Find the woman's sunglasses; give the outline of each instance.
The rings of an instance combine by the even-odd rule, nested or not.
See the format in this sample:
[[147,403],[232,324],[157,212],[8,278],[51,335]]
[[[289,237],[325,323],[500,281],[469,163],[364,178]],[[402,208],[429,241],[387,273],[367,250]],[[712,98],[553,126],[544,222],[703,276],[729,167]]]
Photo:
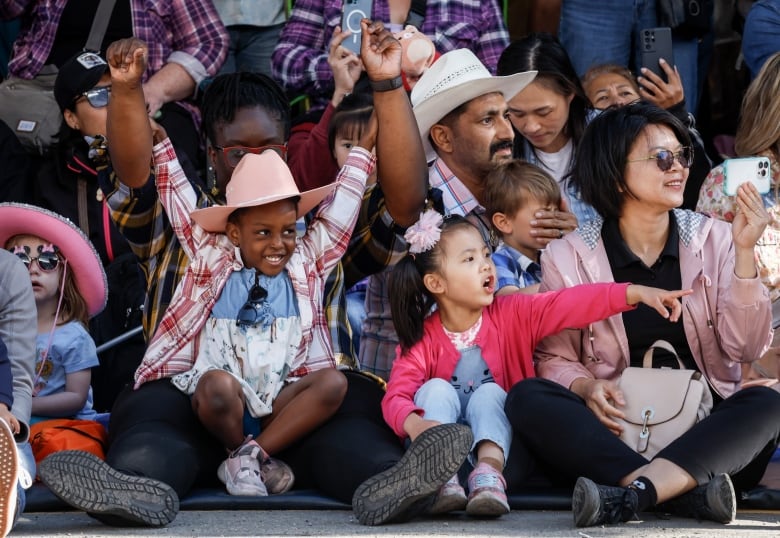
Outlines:
[[16,252],[16,256],[20,258],[29,271],[29,268],[33,261],[37,261],[39,268],[45,272],[50,272],[56,270],[59,264],[60,258],[56,252],[42,252],[36,257],[32,257],[25,252]]
[[637,162],[651,160],[655,159],[657,167],[663,172],[667,172],[672,168],[675,158],[683,168],[689,168],[693,161],[693,147],[682,147],[679,151],[675,152],[663,149],[651,156],[645,158],[629,160],[626,162]]
[[79,101],[83,96],[93,108],[101,108],[107,106],[111,90],[111,86],[104,86],[100,87],[97,87],[82,93],[75,99],[74,103]]
[[250,288],[248,297],[246,302],[240,309],[237,316],[236,322],[238,327],[247,327],[255,325],[262,315],[263,311],[262,306],[268,296],[268,291],[259,284],[259,273],[256,272],[254,285]]

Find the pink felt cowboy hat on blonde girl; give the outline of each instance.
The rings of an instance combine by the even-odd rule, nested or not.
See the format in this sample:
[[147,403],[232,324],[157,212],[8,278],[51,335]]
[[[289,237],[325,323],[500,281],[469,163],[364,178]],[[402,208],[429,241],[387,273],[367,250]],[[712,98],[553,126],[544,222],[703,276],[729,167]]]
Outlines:
[[66,270],[72,271],[79,292],[85,300],[90,318],[103,311],[107,300],[107,283],[106,276],[99,257],[92,244],[84,233],[69,220],[58,214],[36,206],[14,203],[1,203],[0,208],[0,247],[5,248],[9,240],[18,235],[27,235],[36,236],[56,246],[67,261]]
[[224,233],[229,215],[238,209],[263,205],[290,198],[298,198],[297,214],[299,218],[307,213],[321,202],[335,187],[335,183],[308,191],[300,192],[285,161],[274,151],[268,150],[260,154],[246,154],[236,167],[226,189],[226,204],[196,210],[191,213],[191,219],[208,232]]

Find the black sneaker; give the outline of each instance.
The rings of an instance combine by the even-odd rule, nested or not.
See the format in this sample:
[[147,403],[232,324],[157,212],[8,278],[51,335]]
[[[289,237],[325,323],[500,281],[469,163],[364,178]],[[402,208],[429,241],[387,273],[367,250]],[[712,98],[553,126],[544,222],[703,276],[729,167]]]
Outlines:
[[441,424],[425,431],[417,437],[396,465],[364,481],[355,491],[352,502],[354,512],[359,522],[365,525],[379,525],[390,522],[406,521],[427,511],[433,503],[440,488],[458,471],[471,449],[473,437],[470,427],[459,424]]
[[677,516],[694,518],[698,520],[708,520],[725,524],[733,522],[736,516],[737,500],[734,488],[729,475],[724,473],[717,475],[707,484],[698,486],[692,490],[674,499],[658,505],[657,510],[670,513]]
[[150,478],[128,475],[115,470],[102,460],[90,453],[82,451],[61,451],[51,454],[38,464],[38,473],[43,483],[59,498],[68,504],[106,523],[119,526],[134,526],[138,525],[156,527],[165,526],[175,518],[179,510],[179,500],[175,491],[165,483]]
[[572,507],[575,527],[585,527],[609,523],[617,523],[635,519],[638,506],[638,497],[636,492],[629,488],[605,486],[597,484],[591,480],[581,476],[577,481],[573,492]]

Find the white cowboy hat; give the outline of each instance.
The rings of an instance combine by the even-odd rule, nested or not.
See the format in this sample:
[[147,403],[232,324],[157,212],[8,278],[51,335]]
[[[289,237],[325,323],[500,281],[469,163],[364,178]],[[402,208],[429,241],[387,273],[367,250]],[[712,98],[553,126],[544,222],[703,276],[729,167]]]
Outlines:
[[531,83],[536,75],[536,71],[524,72],[506,76],[493,76],[470,49],[457,49],[444,54],[425,71],[411,92],[411,101],[428,162],[436,159],[436,153],[429,141],[430,128],[454,109],[475,98],[489,93],[498,92],[502,93],[509,100]]
[[221,233],[225,232],[228,216],[237,209],[263,205],[288,198],[299,198],[297,206],[297,214],[299,218],[307,213],[321,202],[336,187],[335,183],[311,190],[300,192],[287,165],[277,152],[268,150],[259,155],[251,154],[244,155],[236,167],[226,188],[226,204],[195,210],[190,215],[193,221],[200,225],[205,231]]

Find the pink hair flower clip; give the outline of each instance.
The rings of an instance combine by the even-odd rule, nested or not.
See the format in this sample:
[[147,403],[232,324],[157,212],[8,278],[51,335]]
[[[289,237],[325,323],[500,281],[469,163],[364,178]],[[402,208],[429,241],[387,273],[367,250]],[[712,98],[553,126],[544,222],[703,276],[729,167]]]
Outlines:
[[429,209],[421,214],[420,219],[405,231],[404,238],[409,245],[409,251],[412,255],[424,252],[433,248],[440,238],[443,219],[442,215],[433,209]]

